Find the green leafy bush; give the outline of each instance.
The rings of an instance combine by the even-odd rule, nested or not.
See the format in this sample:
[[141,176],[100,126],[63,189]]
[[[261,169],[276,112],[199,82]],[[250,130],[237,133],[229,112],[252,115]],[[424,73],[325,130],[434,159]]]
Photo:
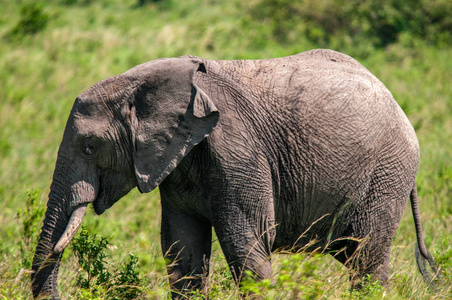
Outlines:
[[443,236],[442,241],[442,249],[436,250],[435,252],[435,256],[436,262],[440,267],[440,274],[439,274],[442,278],[443,281],[450,281],[452,278],[452,238],[448,236]]
[[371,276],[369,275],[365,277],[364,276],[362,284],[360,289],[354,289],[349,291],[344,294],[344,298],[346,297],[350,299],[382,299],[384,295],[385,290],[379,281],[373,280]]
[[32,190],[28,189],[26,194],[25,207],[18,209],[16,217],[20,224],[20,233],[19,245],[22,258],[22,267],[26,269],[30,269],[34,250],[33,248],[37,243],[39,230],[37,230],[40,226],[45,211],[45,207],[39,200],[41,193],[39,189],[34,189]]
[[73,251],[78,260],[79,265],[85,272],[78,273],[77,280],[78,285],[83,288],[88,289],[91,287],[102,285],[109,282],[111,274],[107,269],[106,254],[105,252],[109,244],[108,240],[103,238],[97,239],[96,235],[90,235],[84,228],[78,237],[75,237],[72,244]]
[[79,296],[84,299],[92,299],[98,297],[115,300],[128,299],[136,299],[141,293],[141,289],[139,286],[141,282],[136,267],[138,262],[138,258],[129,253],[129,259],[122,267],[112,270],[105,258],[107,257],[106,250],[110,244],[108,240],[102,237],[98,238],[94,235],[89,234],[88,231],[83,228],[78,236],[73,239],[72,246],[74,253],[78,260],[78,264],[84,272],[79,272],[77,278],[77,284],[82,288]]
[[[34,252],[34,247],[37,243],[39,230],[41,224],[45,209],[44,205],[39,201],[41,193],[39,189],[27,189],[25,201],[21,200],[21,205],[16,214],[15,218],[18,224],[18,233],[12,233],[10,240],[17,241],[18,251],[14,252],[14,256],[10,257],[6,256],[2,256],[0,263],[0,299],[28,299],[29,297],[24,296],[23,290],[29,288],[30,280],[29,276]],[[2,216],[0,214],[0,221]]]
[[142,292],[140,287],[141,281],[138,272],[136,271],[136,267],[138,263],[138,258],[132,254],[129,254],[129,259],[120,269],[115,280],[114,279],[113,285],[110,286],[110,292],[109,290],[110,299],[116,300],[127,299],[135,299]]
[[244,294],[260,296],[266,299],[274,299],[276,293],[279,299],[317,299],[323,296],[325,286],[322,277],[319,273],[319,265],[315,263],[315,258],[320,256],[320,254],[315,254],[309,255],[301,253],[297,253],[284,258],[281,262],[281,267],[272,280],[266,279],[259,281],[254,281],[253,274],[249,271],[245,271],[245,276],[241,285],[241,289]]

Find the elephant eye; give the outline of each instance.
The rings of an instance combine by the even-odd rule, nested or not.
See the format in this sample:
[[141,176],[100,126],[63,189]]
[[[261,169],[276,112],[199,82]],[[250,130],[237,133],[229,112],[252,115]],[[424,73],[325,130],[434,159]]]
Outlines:
[[95,151],[94,146],[91,140],[90,139],[86,139],[84,140],[83,140],[81,145],[82,147],[82,151],[85,155],[90,156],[92,156],[93,155]]

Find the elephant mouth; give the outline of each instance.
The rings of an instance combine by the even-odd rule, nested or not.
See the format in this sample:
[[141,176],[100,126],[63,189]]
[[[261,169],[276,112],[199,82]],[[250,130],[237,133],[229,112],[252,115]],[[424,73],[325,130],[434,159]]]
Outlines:
[[110,208],[120,199],[128,193],[131,189],[135,187],[137,185],[132,185],[128,184],[125,188],[121,189],[114,187],[107,193],[102,189],[99,192],[96,199],[92,202],[93,204],[94,212],[98,215],[99,215],[103,214],[106,210]]
[[[108,198],[101,195],[97,197],[97,198],[93,203],[94,212],[98,215],[100,215],[104,213],[107,209],[111,208],[116,201],[108,201]],[[118,197],[118,201],[119,199],[121,197]]]
[[98,215],[100,215],[104,213],[106,209],[107,209],[112,206],[111,205],[109,206],[106,200],[98,199],[93,202],[93,204],[94,212]]

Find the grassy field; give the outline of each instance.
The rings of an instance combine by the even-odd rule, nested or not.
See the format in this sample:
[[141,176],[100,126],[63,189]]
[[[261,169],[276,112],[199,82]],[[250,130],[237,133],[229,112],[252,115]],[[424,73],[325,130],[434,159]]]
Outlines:
[[[274,255],[274,282],[267,281],[249,286],[267,299],[315,299],[320,298],[385,299],[452,299],[452,48],[451,35],[441,31],[444,26],[452,23],[450,17],[440,25],[415,32],[395,23],[400,30],[396,37],[374,40],[366,34],[372,24],[362,24],[362,30],[344,30],[328,36],[328,27],[313,25],[327,11],[329,0],[304,1],[314,12],[303,22],[291,15],[288,1],[253,0],[247,5],[242,1],[189,0],[179,3],[175,0],[146,1],[143,6],[137,1],[49,0],[41,3],[24,1],[3,1],[0,25],[0,299],[30,299],[29,274],[30,262],[40,227],[59,144],[70,109],[76,96],[101,79],[121,73],[140,63],[158,58],[191,54],[213,59],[253,59],[283,56],[319,47],[331,48],[354,56],[386,84],[406,113],[416,130],[421,148],[421,162],[417,180],[425,241],[443,272],[443,283],[437,291],[428,288],[417,270],[414,257],[415,233],[410,208],[405,214],[394,242],[390,270],[391,289],[385,290],[371,284],[359,293],[348,292],[348,272],[330,257],[306,254],[292,256]],[[129,253],[139,259],[136,268],[140,281],[138,285],[142,298],[165,299],[169,294],[165,265],[160,249],[160,207],[158,190],[144,195],[134,190],[99,218],[91,210],[83,223],[88,233],[109,239],[105,260],[112,272],[127,263]],[[76,275],[81,268],[70,246],[66,251],[60,268],[59,289],[63,299],[108,299],[107,292],[79,288]],[[218,245],[215,241],[209,292],[211,299],[237,299],[239,295]],[[452,14],[448,0],[433,2],[445,16]],[[305,11],[294,6],[292,11],[303,15]],[[194,294],[192,299],[201,299],[201,294]]]

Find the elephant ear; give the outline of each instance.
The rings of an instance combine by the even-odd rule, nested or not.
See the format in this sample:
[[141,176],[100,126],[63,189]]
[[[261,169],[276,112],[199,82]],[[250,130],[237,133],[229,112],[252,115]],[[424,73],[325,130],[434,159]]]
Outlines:
[[139,190],[143,193],[149,192],[157,187],[176,167],[192,148],[209,135],[218,122],[219,114],[215,105],[208,95],[195,84],[194,80],[197,72],[206,72],[204,64],[200,61],[194,59],[180,58],[174,58],[155,61],[136,67],[123,74],[134,77],[138,84],[134,99],[130,105],[128,120],[132,126],[132,131],[135,141],[133,160]]

